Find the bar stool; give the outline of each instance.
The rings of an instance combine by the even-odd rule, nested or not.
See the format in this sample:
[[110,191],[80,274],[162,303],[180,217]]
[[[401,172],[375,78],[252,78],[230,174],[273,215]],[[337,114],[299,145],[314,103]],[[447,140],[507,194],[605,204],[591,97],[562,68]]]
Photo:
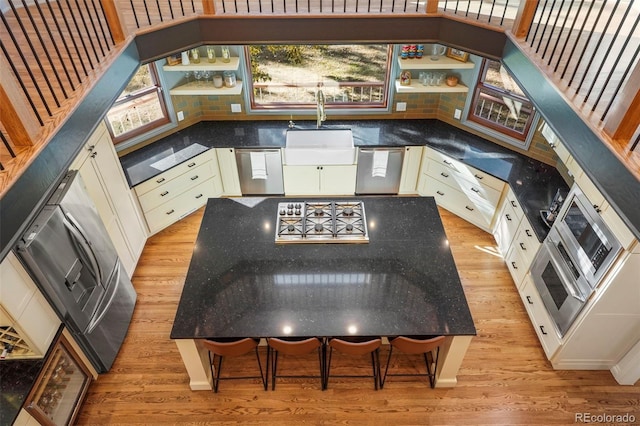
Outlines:
[[[321,390],[325,389],[324,371],[325,349],[323,340],[317,337],[297,339],[293,338],[267,338],[268,345],[267,358],[267,376],[270,364],[272,368],[272,390],[275,389],[277,377],[296,378],[321,378]],[[318,354],[320,375],[277,375],[278,359],[280,354],[295,356],[307,355],[315,350],[317,350]]]
[[[202,340],[202,344],[208,351],[210,370],[212,375],[214,392],[217,394],[220,380],[241,379],[254,379],[259,377],[262,381],[264,390],[267,390],[267,379],[263,373],[258,348],[259,339],[251,338],[241,338],[239,339],[230,339]],[[237,376],[221,377],[222,360],[226,357],[236,357],[244,355],[252,350],[255,350],[257,360],[260,372],[260,376]]]
[[328,360],[326,364],[325,383],[325,387],[328,387],[328,381],[330,376],[330,368],[334,348],[338,352],[350,355],[359,356],[371,354],[371,359],[373,375],[335,375],[332,377],[372,377],[374,381],[374,387],[377,391],[380,378],[380,372],[379,349],[381,345],[381,338],[363,337],[341,337],[328,339],[328,346],[330,347]]
[[[383,387],[386,380],[387,375],[392,376],[428,376],[431,388],[435,386],[435,375],[437,368],[440,347],[445,340],[444,336],[417,338],[403,336],[399,336],[394,338],[390,338],[390,346],[385,373],[381,382],[381,388]],[[425,374],[388,374],[389,365],[394,348],[405,354],[412,355],[423,354],[427,372]],[[436,351],[435,360],[433,354],[434,349]]]

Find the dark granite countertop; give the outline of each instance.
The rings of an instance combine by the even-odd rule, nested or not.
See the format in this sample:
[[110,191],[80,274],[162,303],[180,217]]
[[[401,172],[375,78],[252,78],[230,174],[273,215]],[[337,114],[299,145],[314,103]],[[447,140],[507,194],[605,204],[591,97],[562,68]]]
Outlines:
[[[354,144],[359,147],[429,146],[509,183],[534,229],[539,240],[543,240],[548,231],[538,212],[548,206],[559,188],[565,195],[569,188],[555,168],[505,148],[444,122],[434,119],[415,120],[369,120],[329,121],[322,128],[349,128],[353,130]],[[170,167],[188,159],[210,148],[232,147],[237,148],[278,148],[284,146],[287,123],[279,121],[209,121],[196,124],[122,157],[121,162],[129,183],[132,187],[164,171],[163,167]],[[315,122],[298,122],[296,128],[315,128]],[[158,162],[168,157],[170,161]]]
[[6,360],[0,361],[0,426],[11,425],[15,420],[41,369],[44,363],[44,359],[19,359],[17,360]]
[[274,240],[278,202],[296,200],[291,198],[221,198],[208,200],[171,333],[173,339],[228,337],[375,335],[475,335],[476,331],[434,199],[430,197],[353,197],[363,200],[369,229],[369,243],[351,244],[320,243],[276,244]]

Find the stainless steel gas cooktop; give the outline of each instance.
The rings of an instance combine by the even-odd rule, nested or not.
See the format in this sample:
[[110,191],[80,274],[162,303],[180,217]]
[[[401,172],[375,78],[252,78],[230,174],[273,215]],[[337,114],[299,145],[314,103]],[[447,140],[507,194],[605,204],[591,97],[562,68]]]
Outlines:
[[361,201],[343,200],[339,201],[291,201],[278,204],[276,233],[275,238],[275,243],[365,243],[369,241],[367,229],[364,205]]

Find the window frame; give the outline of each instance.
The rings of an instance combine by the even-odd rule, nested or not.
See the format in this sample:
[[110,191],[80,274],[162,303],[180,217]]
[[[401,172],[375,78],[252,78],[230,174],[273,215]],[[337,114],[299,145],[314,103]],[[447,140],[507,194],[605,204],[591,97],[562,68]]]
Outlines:
[[[385,79],[381,91],[383,98],[383,102],[325,102],[325,109],[339,113],[360,113],[364,112],[371,113],[387,113],[392,102],[393,94],[391,90],[394,86],[394,61],[396,49],[394,43],[367,43],[370,44],[387,44],[387,54],[385,72]],[[244,67],[246,74],[247,88],[245,97],[248,106],[248,110],[252,113],[270,113],[315,112],[316,106],[315,102],[303,103],[305,102],[275,102],[267,104],[263,104],[257,103],[255,97],[253,75],[251,69],[251,62],[250,45],[243,45],[244,63]],[[318,82],[310,83],[308,87],[314,87]],[[370,82],[363,82],[363,87]],[[346,43],[333,43],[336,44],[348,44]]]
[[[117,145],[142,135],[166,125],[172,122],[169,116],[169,112],[162,85],[155,62],[140,65],[149,67],[149,74],[153,84],[150,86],[117,99],[110,108],[105,117],[105,121],[106,125],[114,144]],[[111,124],[108,119],[109,111],[115,107],[128,103],[149,95],[150,94],[155,94],[158,100],[162,113],[162,117],[134,129],[115,136]]]
[[[538,114],[535,105],[529,99],[518,94],[490,84],[485,82],[486,75],[490,64],[491,59],[483,58],[482,63],[476,84],[474,90],[473,96],[471,98],[466,120],[475,124],[492,130],[524,144],[526,144],[529,138],[529,134]],[[504,96],[515,100],[522,103],[523,106],[527,106],[531,111],[528,119],[523,129],[522,133],[476,115],[475,111],[481,92],[491,96]]]

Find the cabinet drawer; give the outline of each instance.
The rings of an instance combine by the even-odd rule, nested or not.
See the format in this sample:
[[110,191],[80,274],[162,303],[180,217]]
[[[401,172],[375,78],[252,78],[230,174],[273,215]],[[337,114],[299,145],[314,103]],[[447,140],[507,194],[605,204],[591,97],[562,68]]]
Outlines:
[[198,166],[195,166],[179,176],[163,184],[157,186],[151,190],[139,196],[139,201],[143,211],[147,212],[178,196],[188,189],[216,175],[213,161],[208,161]]
[[433,196],[439,205],[485,230],[489,229],[495,213],[495,207],[483,200],[476,198],[470,198],[463,193],[428,175],[423,174],[421,177],[419,190],[422,195]]
[[424,156],[431,159],[437,163],[441,164],[458,173],[460,177],[470,182],[479,184],[480,183],[497,190],[500,192],[504,189],[504,182],[497,178],[475,168],[467,165],[446,155],[425,146],[424,151]]
[[485,185],[482,181],[478,180],[472,182],[463,177],[457,170],[453,169],[441,162],[437,162],[432,159],[428,159],[427,164],[427,173],[436,179],[441,181],[454,188],[458,189],[470,197],[478,197],[493,205],[494,207],[498,205],[501,196],[501,192],[489,186]]
[[517,233],[520,222],[510,203],[505,200],[498,216],[496,219],[496,225],[493,233],[499,248],[502,254],[505,255],[509,249],[510,246]]
[[552,320],[546,310],[533,282],[531,280],[530,276],[526,276],[520,294],[523,303],[548,359],[551,359],[561,345],[561,341],[557,333]]
[[517,287],[520,288],[520,287],[525,276],[528,271],[528,267],[526,265],[526,261],[522,257],[520,252],[516,246],[512,245],[511,249],[507,253],[504,259],[507,266]]
[[145,217],[151,233],[155,233],[170,224],[176,221],[195,210],[201,207],[206,203],[208,198],[216,197],[220,193],[222,189],[216,187],[216,178],[209,179],[190,189],[166,203],[145,213]]
[[519,202],[511,188],[509,187],[506,193],[504,202],[510,205],[512,209],[511,213],[515,214],[518,221],[524,217],[524,212]]
[[538,250],[541,244],[534,232],[529,222],[526,218],[523,218],[521,222],[517,233],[513,241],[513,246],[520,252],[522,259],[525,263],[524,265],[527,270],[533,261]]
[[137,196],[139,196],[148,192],[169,181],[206,162],[214,158],[215,150],[209,150],[192,158],[168,170],[161,174],[134,187]]

